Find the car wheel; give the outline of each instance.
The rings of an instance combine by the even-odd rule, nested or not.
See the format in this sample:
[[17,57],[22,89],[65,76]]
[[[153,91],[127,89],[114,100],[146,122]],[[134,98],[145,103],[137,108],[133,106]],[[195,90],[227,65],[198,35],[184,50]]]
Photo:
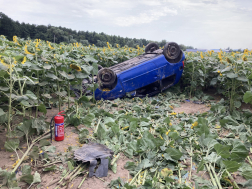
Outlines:
[[116,75],[113,70],[106,68],[102,68],[104,69],[99,70],[97,77],[99,82],[102,86],[108,86],[108,87],[113,85],[115,83],[116,79]]
[[98,65],[98,71],[102,69],[104,68],[100,65]]
[[178,44],[174,42],[171,42],[167,43],[164,47],[163,51],[163,55],[164,55],[168,62],[172,63],[176,63],[180,61],[182,57],[181,55],[183,54]]
[[145,49],[145,53],[150,53],[154,51],[159,49],[159,46],[155,43],[150,43],[146,45]]

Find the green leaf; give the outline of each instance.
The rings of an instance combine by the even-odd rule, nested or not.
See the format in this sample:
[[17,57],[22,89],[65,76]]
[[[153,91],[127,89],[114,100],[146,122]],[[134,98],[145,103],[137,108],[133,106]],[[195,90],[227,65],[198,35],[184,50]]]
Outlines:
[[241,171],[243,177],[248,180],[251,179],[252,179],[252,169],[250,165],[245,163],[244,162],[243,167],[242,165],[239,169],[239,171]]
[[76,117],[76,115],[72,115],[69,119],[69,124],[75,126],[75,127],[80,125],[81,123],[81,122],[80,118]]
[[[84,60],[87,62],[97,63],[98,62],[93,56],[89,55],[85,55]],[[98,70],[98,67],[97,68]]]
[[224,166],[225,164],[225,168],[226,168],[228,172],[232,173],[237,171],[241,165],[241,164],[235,161],[223,161]]
[[248,77],[249,80],[252,80],[252,72]]
[[226,76],[229,78],[234,79],[232,78],[237,78],[239,76],[237,74],[232,72],[228,72],[227,74],[226,72]]
[[17,96],[17,101],[19,101],[19,102],[23,100],[25,100],[26,101],[30,99],[25,95],[22,96]]
[[224,117],[221,121],[220,119],[220,123],[222,127],[226,126],[226,124],[233,125],[233,126],[237,126],[240,124],[238,122],[229,115],[229,116]]
[[242,142],[237,139],[235,141],[234,139],[233,148],[231,151],[231,160],[236,161],[242,161],[248,156],[249,152],[246,148],[244,144]]
[[26,136],[26,138],[27,138],[33,134],[34,134],[35,130],[31,127],[32,125],[32,120],[27,120],[25,121],[18,126],[17,125],[17,129],[18,129],[23,132]]
[[179,137],[178,133],[176,132],[169,132],[168,136],[172,139],[177,140]]
[[163,156],[166,160],[169,160],[174,161],[173,157],[172,159],[171,156],[166,153],[164,153]]
[[143,168],[144,169],[150,167],[154,166],[153,165],[150,161],[149,159],[144,159],[144,161],[143,159],[139,165],[139,167]]
[[70,171],[74,170],[74,168],[71,162],[69,161],[67,161],[68,169]]
[[126,165],[125,163],[124,168],[130,171],[133,171],[136,167],[135,163],[133,162],[128,161],[127,163],[126,161]]
[[76,78],[83,79],[87,78],[89,75],[89,73],[77,72],[76,71],[75,76]]
[[89,136],[89,131],[87,129],[83,129],[83,127],[80,131],[79,135],[78,139],[79,137],[79,142],[83,144],[84,142],[85,144],[88,134]]
[[252,101],[252,92],[250,91],[248,91],[244,94],[243,99],[245,103],[251,103]]
[[218,80],[217,78],[213,78],[210,83],[211,86],[216,85],[216,84]]
[[165,122],[168,126],[170,123],[170,119],[171,118],[167,117],[164,119],[164,124]]
[[46,65],[42,67],[45,69],[46,69],[50,70],[52,66],[50,65]]
[[0,90],[3,91],[9,91],[9,87],[1,87],[0,85]]
[[54,153],[56,151],[56,147],[54,146],[49,146],[45,151],[50,153]]
[[41,182],[41,178],[39,173],[36,171],[34,175],[34,178],[32,183],[40,183]]
[[241,102],[239,101],[234,101],[234,105],[236,108],[240,108],[241,104]]
[[208,162],[213,163],[217,163],[221,158],[221,156],[219,156],[214,152],[211,153],[211,154],[205,157],[204,158],[205,161]]
[[23,100],[19,103],[22,105],[26,107],[30,107],[31,106],[28,101],[24,100]]
[[82,97],[78,99],[78,103],[81,104],[82,102],[83,106],[87,106],[87,104],[89,108],[90,104],[89,106],[90,102],[90,101],[88,97],[86,96],[82,96]]
[[153,135],[147,131],[145,131],[142,138],[142,141],[144,145],[145,146],[150,149],[153,149],[157,147],[155,141],[155,139]]
[[31,158],[35,160],[39,158],[39,148],[36,146],[35,145],[32,149],[32,153],[31,151],[29,155],[30,157]]
[[37,129],[37,133],[40,134],[42,132],[46,131],[49,127],[49,125],[45,122],[44,117],[38,117],[40,118],[33,119],[32,122],[32,128],[33,128]]
[[98,73],[98,64],[96,63],[97,61],[95,59],[96,62],[92,64],[93,70],[92,68],[92,73],[93,75],[97,75]]
[[198,125],[199,126],[195,127],[195,131],[196,130],[198,135],[201,136],[203,134],[205,134],[206,137],[210,132],[208,125],[208,121],[205,119],[201,117],[199,117],[197,123],[198,121]]
[[37,96],[32,92],[29,90],[27,90],[26,95],[27,97],[33,100],[37,100]]
[[0,107],[0,116],[5,115],[5,113]]
[[131,142],[127,144],[128,149],[132,149],[135,153],[138,149],[137,142],[136,140],[132,140]]
[[247,82],[248,80],[245,76],[241,76],[236,79],[243,82]]
[[224,158],[228,158],[230,156],[229,149],[230,151],[230,146],[224,145],[222,145],[218,143],[214,145],[214,149],[216,150],[218,156],[220,156]]
[[145,127],[150,125],[150,123],[149,122],[141,121],[139,126],[141,127]]
[[225,69],[221,70],[221,73],[223,73],[231,70],[233,68],[230,66],[226,67]]
[[205,162],[203,159],[199,164],[197,170],[197,174],[199,171],[203,171]]
[[53,74],[51,73],[46,73],[46,75],[45,76],[54,80],[58,80],[59,78]]
[[66,72],[62,71],[58,71],[60,75],[69,80],[76,78],[75,77],[73,74],[67,74]]
[[138,125],[137,121],[131,121],[130,123],[129,130],[131,133],[135,132],[137,128]]
[[22,176],[21,175],[20,180],[25,182],[29,184],[33,184],[32,183],[34,179],[33,175],[29,174],[27,174]]
[[47,112],[46,107],[44,104],[40,104],[38,107],[39,111],[43,113],[44,113],[44,116]]
[[11,152],[15,152],[16,150],[19,146],[19,141],[20,143],[19,139],[12,139],[8,141],[6,141],[4,146],[6,150]]
[[179,149],[172,148],[168,148],[167,147],[166,152],[171,158],[175,160],[179,160],[183,154],[183,153],[178,150]]
[[41,139],[39,143],[40,147],[47,146],[51,145],[51,144],[48,140],[44,139],[42,141]]
[[31,167],[28,165],[24,165],[22,168],[22,175],[32,174],[31,173]]
[[86,126],[91,126],[91,122],[92,124],[94,117],[95,119],[95,115],[91,113],[88,114],[82,119],[82,123]]
[[204,146],[206,146],[209,150],[213,148],[215,144],[219,143],[214,139],[209,137],[208,138],[204,138],[203,141]]
[[120,134],[120,130],[119,125],[115,124],[117,123],[113,123],[109,122],[111,123],[107,124],[107,126],[110,126],[112,131],[114,134],[115,135],[119,136]]
[[62,92],[58,91],[54,93],[61,97],[66,97],[67,96],[67,92],[65,91],[60,91]]
[[107,133],[105,125],[102,123],[100,123],[98,127],[97,133],[97,137],[101,140],[107,138]]
[[2,69],[1,68],[1,64],[0,66],[0,77],[5,77],[3,76],[7,75],[7,71],[6,71]]
[[52,165],[54,166],[44,168],[43,171],[45,172],[49,171],[53,171],[57,169],[56,165]]
[[104,119],[104,123],[105,125],[110,122],[115,122],[115,120],[113,118],[109,117],[105,117]]

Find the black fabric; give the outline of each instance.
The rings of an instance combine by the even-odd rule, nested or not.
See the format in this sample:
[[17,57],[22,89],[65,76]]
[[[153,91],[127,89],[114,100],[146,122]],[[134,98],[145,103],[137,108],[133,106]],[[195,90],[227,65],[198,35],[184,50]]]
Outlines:
[[108,159],[101,159],[101,163],[96,171],[94,175],[97,177],[106,177],[108,173],[108,161],[109,163]]
[[[96,143],[91,143],[83,145],[83,147],[79,149],[74,152],[74,158],[85,163],[86,162],[90,162],[89,173],[89,177],[95,176],[100,177],[106,177],[108,173],[108,157],[112,158],[112,157],[114,153],[113,151],[109,149],[104,145]],[[94,174],[94,170],[97,165],[97,159],[101,159],[101,163],[97,169],[95,173]]]
[[90,162],[89,173],[89,177],[92,177],[94,174],[94,170],[97,164],[97,160],[93,160],[91,161]]

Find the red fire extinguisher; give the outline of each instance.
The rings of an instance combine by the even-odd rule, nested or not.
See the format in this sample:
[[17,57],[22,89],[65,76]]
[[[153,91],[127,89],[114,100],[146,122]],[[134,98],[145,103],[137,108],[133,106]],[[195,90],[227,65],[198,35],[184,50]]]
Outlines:
[[54,119],[54,129],[55,137],[55,141],[60,141],[64,140],[64,116],[62,116],[66,114],[61,114],[65,111],[62,111],[60,112],[55,116],[52,118],[50,126],[51,126],[51,142],[52,140],[52,122]]

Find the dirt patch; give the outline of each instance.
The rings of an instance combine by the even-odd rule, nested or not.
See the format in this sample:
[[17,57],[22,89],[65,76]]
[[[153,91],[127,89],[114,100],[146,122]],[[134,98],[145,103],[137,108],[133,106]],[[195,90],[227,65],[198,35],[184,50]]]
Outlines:
[[176,107],[174,108],[174,112],[179,113],[183,112],[187,114],[203,113],[208,111],[210,110],[210,106],[209,108],[206,104],[196,104],[191,102],[187,102],[187,101],[178,105],[180,105],[180,107]]

